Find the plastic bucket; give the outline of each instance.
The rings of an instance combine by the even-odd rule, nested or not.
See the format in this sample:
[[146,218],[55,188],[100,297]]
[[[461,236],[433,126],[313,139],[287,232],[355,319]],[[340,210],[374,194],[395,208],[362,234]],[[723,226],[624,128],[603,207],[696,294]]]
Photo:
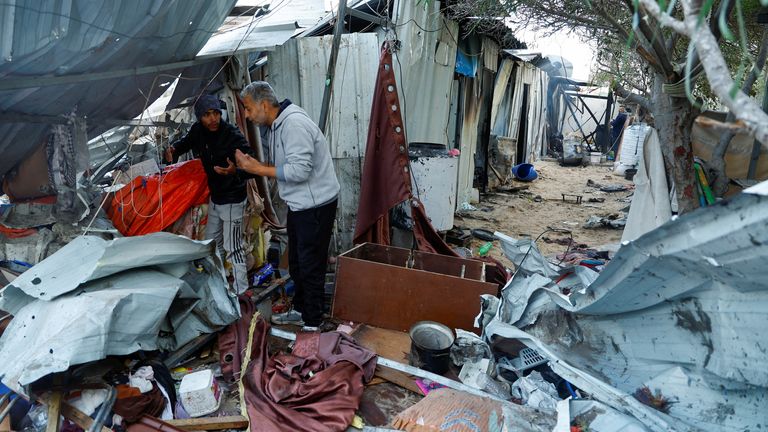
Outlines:
[[410,361],[412,365],[431,372],[439,374],[445,373],[448,369],[450,360],[450,349],[453,344],[455,337],[452,330],[443,324],[431,321],[419,321],[410,328],[409,334],[411,339],[411,350]]
[[512,173],[518,180],[527,182],[535,180],[538,176],[537,172],[532,164],[522,163],[511,168]]

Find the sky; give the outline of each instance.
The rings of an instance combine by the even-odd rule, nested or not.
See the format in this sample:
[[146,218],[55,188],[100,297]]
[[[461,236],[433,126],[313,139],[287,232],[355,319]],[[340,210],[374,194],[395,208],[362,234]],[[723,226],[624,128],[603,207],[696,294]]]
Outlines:
[[559,55],[570,61],[573,65],[573,78],[584,80],[588,80],[595,55],[594,49],[588,44],[580,40],[578,36],[563,31],[549,37],[543,37],[540,32],[533,30],[523,30],[516,33],[517,38],[527,43],[529,49],[540,51],[544,54],[550,54]]

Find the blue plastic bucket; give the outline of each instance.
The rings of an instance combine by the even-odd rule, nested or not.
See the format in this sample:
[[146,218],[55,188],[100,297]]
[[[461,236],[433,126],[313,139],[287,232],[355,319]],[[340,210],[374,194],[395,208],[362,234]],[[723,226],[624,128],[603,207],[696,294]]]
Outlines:
[[511,168],[512,173],[518,180],[523,181],[529,182],[535,180],[538,176],[538,175],[533,165],[528,163],[522,163]]

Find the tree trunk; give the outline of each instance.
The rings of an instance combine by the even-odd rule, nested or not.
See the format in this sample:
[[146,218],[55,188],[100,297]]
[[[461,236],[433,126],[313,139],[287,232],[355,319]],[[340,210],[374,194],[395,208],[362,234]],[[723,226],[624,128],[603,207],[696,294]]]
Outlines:
[[652,101],[655,126],[658,132],[668,178],[675,182],[678,204],[678,213],[683,214],[699,207],[698,194],[693,163],[693,154],[691,142],[691,134],[693,125],[698,112],[686,98],[673,98],[662,92],[662,85],[665,81],[663,75],[657,74],[654,81],[653,101]]

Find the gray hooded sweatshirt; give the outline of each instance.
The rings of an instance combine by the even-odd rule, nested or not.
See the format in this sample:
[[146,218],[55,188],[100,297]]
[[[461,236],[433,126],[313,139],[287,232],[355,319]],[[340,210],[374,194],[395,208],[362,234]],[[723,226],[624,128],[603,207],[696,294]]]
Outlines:
[[306,210],[326,204],[337,198],[340,188],[334,169],[329,149],[324,136],[319,128],[302,108],[293,103],[282,110],[271,126],[267,135],[271,161],[276,168],[279,195],[288,205],[292,211]]

